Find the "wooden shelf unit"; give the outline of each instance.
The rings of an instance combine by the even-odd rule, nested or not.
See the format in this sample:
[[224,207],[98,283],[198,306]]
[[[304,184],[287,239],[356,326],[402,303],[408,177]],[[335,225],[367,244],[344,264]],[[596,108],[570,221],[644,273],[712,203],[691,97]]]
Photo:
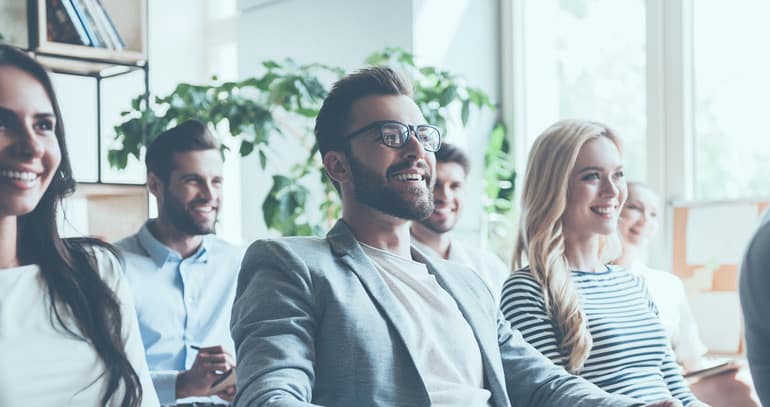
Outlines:
[[56,42],[48,39],[47,32],[47,15],[49,11],[46,5],[46,0],[28,0],[30,6],[34,6],[34,11],[31,15],[34,22],[34,27],[30,27],[32,41],[30,42],[32,51],[46,55],[57,56],[117,64],[128,64],[140,66],[146,64],[147,54],[147,0],[100,0],[105,10],[112,20],[116,28],[126,45],[125,49],[119,50]]
[[80,221],[87,223],[79,225],[80,232],[86,232],[90,236],[97,237],[109,242],[113,242],[127,236],[137,232],[149,216],[148,191],[144,185],[102,184],[79,183],[77,187],[75,194],[68,199],[81,200],[85,201],[85,209],[87,219]]

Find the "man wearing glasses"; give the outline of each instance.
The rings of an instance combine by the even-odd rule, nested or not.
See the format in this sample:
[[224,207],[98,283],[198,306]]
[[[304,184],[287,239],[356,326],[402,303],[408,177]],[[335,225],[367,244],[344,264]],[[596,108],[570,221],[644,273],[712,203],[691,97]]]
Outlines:
[[426,218],[433,210],[434,154],[442,143],[439,129],[426,123],[405,81],[388,68],[368,68],[338,80],[320,110],[315,130],[325,170],[342,196],[343,216],[324,239],[295,237],[254,242],[243,260],[232,316],[231,331],[236,345],[238,386],[235,406],[304,406],[319,405],[340,407],[449,406],[620,406],[644,405],[628,398],[612,396],[557,367],[533,349],[502,318],[489,290],[477,277],[442,259],[431,260],[410,245],[410,221]]

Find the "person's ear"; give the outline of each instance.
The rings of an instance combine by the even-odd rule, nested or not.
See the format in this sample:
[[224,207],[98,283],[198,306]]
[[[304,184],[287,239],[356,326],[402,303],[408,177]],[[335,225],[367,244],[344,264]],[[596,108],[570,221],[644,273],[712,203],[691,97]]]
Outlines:
[[155,173],[149,172],[147,175],[147,187],[150,192],[158,199],[162,197],[163,185],[162,181]]
[[323,158],[323,164],[328,176],[333,180],[339,184],[342,184],[352,182],[352,174],[348,158],[344,153],[337,151],[328,151]]

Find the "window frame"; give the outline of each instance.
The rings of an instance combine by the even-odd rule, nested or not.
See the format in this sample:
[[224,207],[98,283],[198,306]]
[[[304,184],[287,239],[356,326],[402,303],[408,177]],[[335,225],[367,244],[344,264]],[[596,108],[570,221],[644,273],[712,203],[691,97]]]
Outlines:
[[[662,238],[655,241],[650,249],[650,265],[668,269],[670,264],[672,241],[672,205],[677,202],[692,201],[694,196],[695,173],[694,114],[693,23],[693,0],[645,0],[647,121],[646,144],[647,183],[666,198],[666,208],[662,223]],[[523,176],[532,135],[532,129],[528,128],[526,101],[528,96],[525,36],[528,21],[526,17],[528,0],[501,0],[502,109],[504,122],[512,132],[517,172]]]

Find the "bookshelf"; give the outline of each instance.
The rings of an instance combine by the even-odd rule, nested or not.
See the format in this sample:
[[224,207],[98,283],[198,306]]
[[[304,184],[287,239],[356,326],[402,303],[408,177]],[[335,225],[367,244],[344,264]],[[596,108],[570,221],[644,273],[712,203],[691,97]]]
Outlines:
[[[50,70],[56,87],[57,77],[65,77],[67,82],[80,81],[81,87],[73,89],[56,89],[63,116],[71,158],[81,164],[86,160],[88,169],[79,171],[73,167],[78,185],[76,193],[64,203],[64,212],[67,235],[90,235],[113,241],[136,231],[149,216],[149,198],[144,183],[143,167],[127,177],[110,169],[106,161],[107,148],[113,139],[113,126],[118,124],[119,112],[128,108],[132,97],[142,94],[149,98],[149,67],[147,59],[147,0],[0,0],[0,33],[5,43],[24,49]],[[71,30],[90,30],[87,38],[71,35],[63,39],[61,27],[52,23],[51,18],[59,18],[56,22],[67,21]],[[83,9],[95,15],[102,13],[98,22],[92,19],[87,27]],[[97,38],[101,41],[95,47],[92,38]],[[141,167],[141,163],[136,162],[134,167]]]
[[35,53],[53,56],[63,56],[67,59],[78,59],[88,61],[103,61],[108,65],[114,64],[133,65],[142,65],[146,60],[147,9],[146,0],[104,0],[98,1],[108,15],[113,16],[111,20],[120,36],[125,44],[125,48],[119,50],[115,49],[72,44],[60,42],[49,39],[47,29],[50,10],[48,6],[49,0],[34,0],[34,8],[39,11],[35,13]]

